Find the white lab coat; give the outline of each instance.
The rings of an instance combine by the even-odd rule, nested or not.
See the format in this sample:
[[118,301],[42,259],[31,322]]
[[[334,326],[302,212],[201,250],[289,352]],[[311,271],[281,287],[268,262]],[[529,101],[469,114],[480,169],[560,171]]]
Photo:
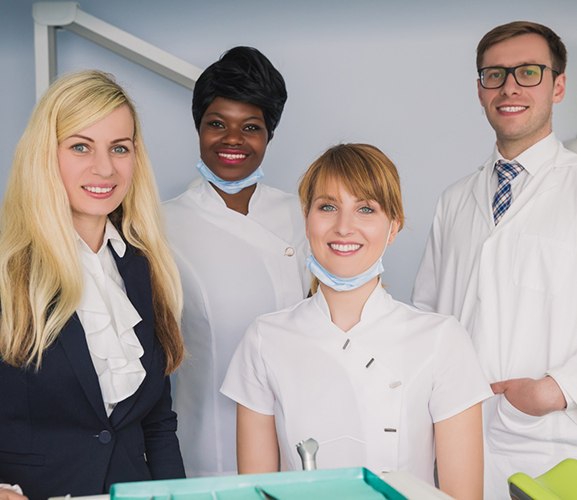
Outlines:
[[305,297],[311,283],[305,265],[307,247],[301,210],[296,197],[259,183],[249,203],[249,213],[245,216],[227,208],[224,202],[207,181],[199,178],[180,196],[163,204],[169,241],[181,275],[184,297],[182,328],[189,356],[173,376],[174,408],[178,415],[178,433],[188,476],[236,474],[235,433],[235,404],[218,393],[230,359],[248,326],[258,315],[292,305]]
[[536,477],[564,458],[577,456],[577,320],[577,155],[569,151],[551,134],[518,157],[518,161],[532,171],[522,189],[496,228],[492,220],[491,201],[493,194],[490,179],[497,150],[479,171],[448,188],[439,201],[422,263],[416,279],[413,301],[419,308],[455,315],[469,331],[483,367],[490,382],[519,377],[541,378],[548,373],[559,383],[568,401],[568,409],[541,417],[529,416],[516,409],[502,396],[495,396],[484,403],[486,475],[485,496],[491,499],[508,498],[506,477],[520,470]]
[[564,144],[567,149],[577,152],[577,137],[574,138],[565,142]]
[[453,416],[491,395],[467,334],[454,318],[420,311],[396,301],[378,284],[363,308],[360,322],[347,332],[343,332],[331,321],[329,308],[320,289],[314,296],[286,310],[261,316],[252,324],[234,356],[221,391],[239,403],[259,413],[275,416],[282,470],[300,470],[302,466],[296,448],[297,442],[313,437],[319,444],[317,468],[329,468],[365,466],[376,473],[394,470],[404,470],[433,485],[434,442],[433,423]]

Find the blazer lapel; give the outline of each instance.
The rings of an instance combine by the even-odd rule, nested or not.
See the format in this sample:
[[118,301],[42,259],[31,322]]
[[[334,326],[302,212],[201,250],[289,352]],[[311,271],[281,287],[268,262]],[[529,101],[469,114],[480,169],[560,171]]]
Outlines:
[[[143,348],[144,352],[140,360],[148,375],[152,359],[154,336],[154,319],[151,290],[149,265],[144,257],[137,254],[135,249],[127,244],[125,255],[120,258],[112,248],[112,253],[115,259],[118,270],[123,279],[128,297],[143,320],[135,326],[134,330]],[[132,396],[118,403],[110,416],[111,423],[116,426],[127,414],[133,406],[142,389],[142,385]]]
[[97,374],[92,363],[86,340],[85,333],[78,317],[75,313],[69,321],[58,337],[58,341],[64,350],[69,361],[80,383],[96,413],[103,422],[108,422]]

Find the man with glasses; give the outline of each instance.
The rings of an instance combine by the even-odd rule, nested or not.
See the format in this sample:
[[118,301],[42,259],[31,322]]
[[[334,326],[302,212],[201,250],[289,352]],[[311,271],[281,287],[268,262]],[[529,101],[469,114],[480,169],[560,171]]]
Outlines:
[[508,498],[507,477],[519,470],[535,477],[565,458],[577,455],[577,155],[567,150],[552,132],[552,107],[563,100],[565,89],[566,48],[559,37],[547,27],[529,22],[514,22],[494,28],[484,36],[477,47],[478,95],[487,118],[496,135],[496,146],[488,161],[476,172],[448,188],[439,201],[429,239],[414,288],[413,301],[420,308],[454,315],[467,327],[495,395],[484,403],[485,437],[485,497],[493,499]]

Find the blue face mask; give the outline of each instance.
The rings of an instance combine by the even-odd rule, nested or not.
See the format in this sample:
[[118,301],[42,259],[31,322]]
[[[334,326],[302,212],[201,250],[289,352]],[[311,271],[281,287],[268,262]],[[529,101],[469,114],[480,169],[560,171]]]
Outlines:
[[201,159],[197,164],[197,168],[201,174],[205,179],[213,184],[226,193],[231,194],[236,194],[245,188],[255,184],[264,176],[264,172],[260,166],[246,178],[234,181],[226,181],[215,175],[206,165]]
[[367,271],[355,276],[346,278],[337,276],[331,273],[322,266],[313,255],[309,255],[307,262],[307,266],[313,275],[319,279],[319,281],[336,291],[349,291],[360,287],[383,272],[384,268],[380,257]]
[[385,247],[382,254],[376,262],[371,267],[361,274],[351,277],[340,277],[331,273],[322,266],[312,254],[307,258],[307,266],[311,273],[322,283],[336,291],[349,291],[360,287],[384,272],[382,261],[387,248],[392,229],[392,224],[391,224],[387,235]]

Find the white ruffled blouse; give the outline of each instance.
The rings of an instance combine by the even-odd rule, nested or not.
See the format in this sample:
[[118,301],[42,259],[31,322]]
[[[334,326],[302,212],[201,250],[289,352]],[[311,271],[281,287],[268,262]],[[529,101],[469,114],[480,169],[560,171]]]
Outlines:
[[123,280],[119,273],[112,253],[107,244],[109,240],[117,255],[123,257],[127,246],[111,222],[107,221],[103,242],[98,252],[94,253],[78,235],[78,243],[84,278],[84,288],[81,301],[76,312],[84,329],[91,358],[97,373],[106,411],[109,417],[118,402],[122,401],[134,394],[144,379],[146,372],[140,360],[144,351],[133,328],[142,319],[127,296]]

